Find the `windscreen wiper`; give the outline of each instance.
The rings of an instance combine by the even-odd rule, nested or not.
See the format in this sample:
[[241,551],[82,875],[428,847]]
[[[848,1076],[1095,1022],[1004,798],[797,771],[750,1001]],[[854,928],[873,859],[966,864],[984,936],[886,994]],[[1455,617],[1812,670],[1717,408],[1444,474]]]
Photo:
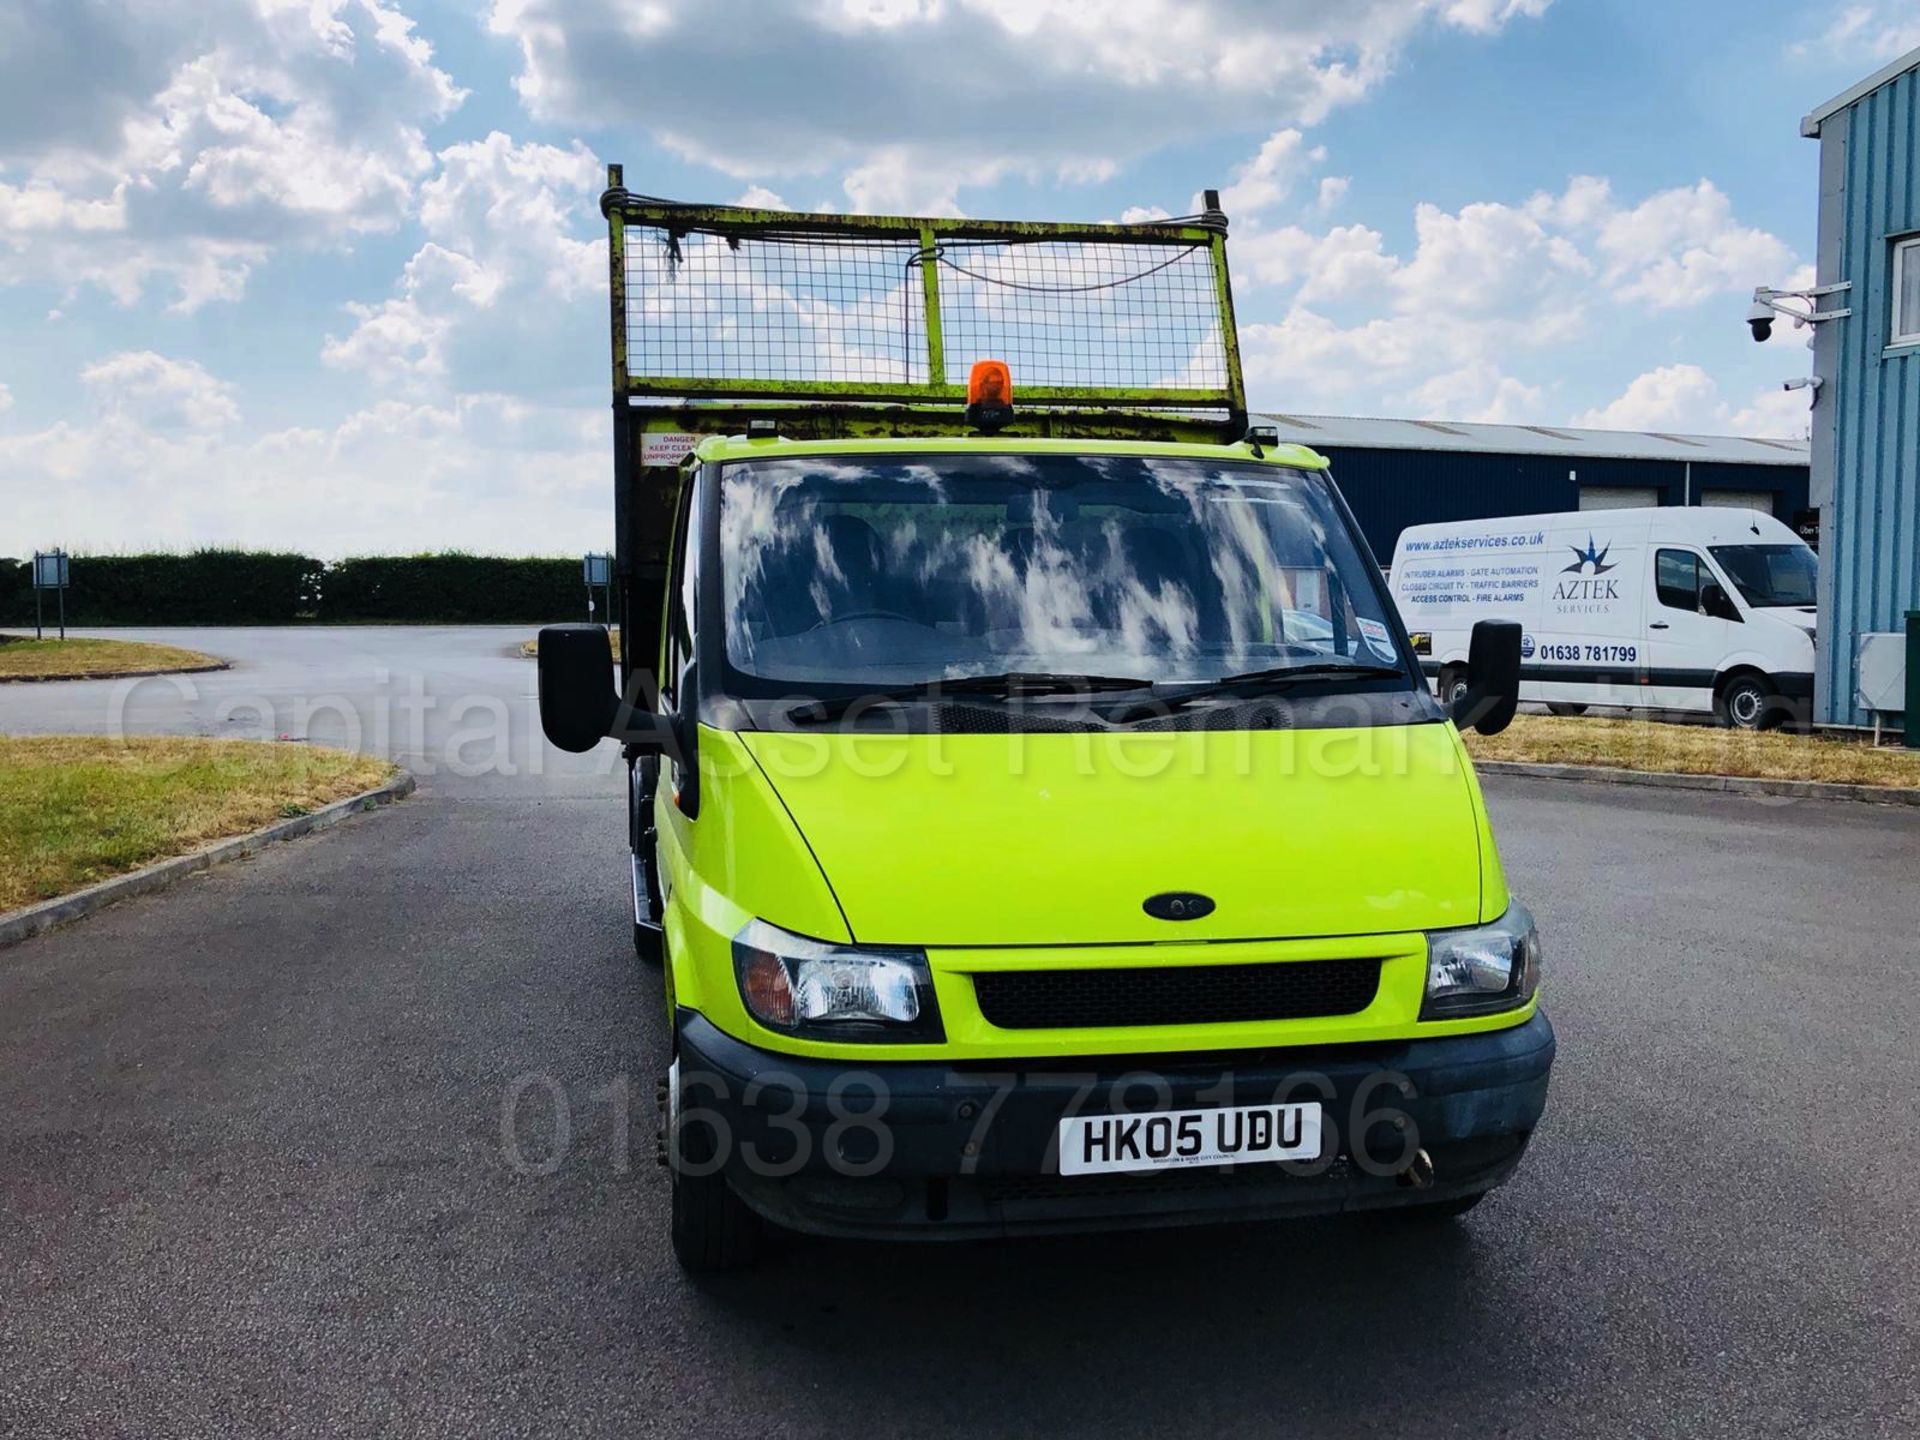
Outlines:
[[860,707],[959,696],[985,696],[995,698],[1012,698],[1145,690],[1152,688],[1152,682],[1140,678],[1066,673],[1012,671],[998,674],[935,678],[907,686],[885,688],[802,703],[786,710],[787,719],[800,723],[819,723],[841,718],[851,710]]
[[1200,700],[1244,692],[1255,693],[1285,688],[1298,681],[1344,677],[1367,678],[1408,677],[1408,672],[1401,667],[1369,664],[1361,662],[1317,662],[1260,670],[1229,676],[1193,687],[1170,689],[1155,685],[1154,699],[1176,706]]

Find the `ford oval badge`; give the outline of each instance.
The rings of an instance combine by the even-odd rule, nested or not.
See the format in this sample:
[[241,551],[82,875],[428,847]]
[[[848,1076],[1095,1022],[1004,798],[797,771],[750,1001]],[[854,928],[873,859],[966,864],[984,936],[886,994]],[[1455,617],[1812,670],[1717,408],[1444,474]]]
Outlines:
[[1188,892],[1168,892],[1151,897],[1142,904],[1146,913],[1156,918],[1171,921],[1188,921],[1200,919],[1212,913],[1216,904],[1209,896]]

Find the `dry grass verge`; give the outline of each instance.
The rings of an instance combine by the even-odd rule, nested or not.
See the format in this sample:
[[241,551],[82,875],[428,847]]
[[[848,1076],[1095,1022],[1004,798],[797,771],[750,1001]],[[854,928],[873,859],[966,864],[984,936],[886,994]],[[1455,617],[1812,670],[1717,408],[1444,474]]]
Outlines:
[[396,774],[396,767],[382,760],[306,745],[266,742],[160,738],[0,737],[0,912],[56,897],[131,870],[374,789]]
[[[618,663],[621,658],[621,635],[618,627],[610,630],[610,641],[613,660]],[[527,658],[538,658],[538,642],[537,637],[523,642],[520,648],[520,653]]]
[[1874,747],[1864,741],[1773,732],[1758,733],[1648,721],[1520,715],[1505,733],[1489,738],[1470,733],[1466,737],[1469,750],[1477,760],[1611,767],[1645,771],[1913,788],[1920,787],[1920,752]]
[[192,670],[220,666],[219,658],[179,647],[99,638],[41,639],[8,634],[0,636],[0,679],[10,678],[47,680],[68,677],[96,677],[155,671]]

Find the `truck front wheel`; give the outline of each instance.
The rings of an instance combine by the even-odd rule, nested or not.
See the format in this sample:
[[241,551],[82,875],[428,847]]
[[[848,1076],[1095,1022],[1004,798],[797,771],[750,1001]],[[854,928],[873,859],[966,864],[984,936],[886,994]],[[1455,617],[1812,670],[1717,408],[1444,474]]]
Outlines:
[[727,1182],[719,1164],[721,1139],[708,1118],[682,1117],[679,1062],[670,1066],[666,1083],[666,1158],[670,1179],[670,1239],[678,1265],[690,1274],[718,1274],[747,1267],[762,1255],[767,1231],[761,1219],[742,1201]]

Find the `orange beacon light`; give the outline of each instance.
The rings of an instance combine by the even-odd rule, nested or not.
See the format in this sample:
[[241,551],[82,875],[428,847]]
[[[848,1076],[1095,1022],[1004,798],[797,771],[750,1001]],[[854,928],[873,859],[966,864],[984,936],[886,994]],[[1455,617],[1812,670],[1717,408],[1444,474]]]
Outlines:
[[1013,415],[1011,375],[1008,366],[1001,360],[985,359],[975,362],[971,368],[968,385],[966,416],[967,423],[986,433],[997,431],[1009,422]]

